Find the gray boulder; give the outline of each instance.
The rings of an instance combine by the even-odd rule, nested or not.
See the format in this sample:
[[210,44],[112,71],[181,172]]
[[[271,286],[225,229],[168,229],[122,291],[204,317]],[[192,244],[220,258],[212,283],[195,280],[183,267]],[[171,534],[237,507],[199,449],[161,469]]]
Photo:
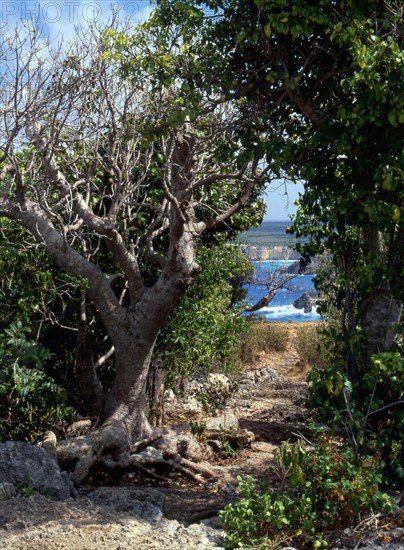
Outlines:
[[16,496],[17,496],[17,492],[15,487],[12,483],[6,482],[1,482],[0,485],[0,501],[5,500],[7,500]]
[[72,483],[67,473],[61,471],[58,465],[53,458],[43,449],[27,443],[15,441],[9,441],[4,443],[0,444],[0,483],[5,482],[13,484],[17,488],[20,486],[31,487],[35,490],[53,498],[61,500],[70,498],[74,491]]
[[109,487],[101,487],[89,493],[87,497],[98,505],[107,506],[114,509],[119,512],[132,513],[150,524],[157,525],[163,518],[163,512],[165,501],[165,495],[160,491],[153,488],[131,488],[121,487],[117,488]]
[[304,313],[309,313],[313,310],[311,309],[316,306],[318,298],[318,292],[314,289],[310,289],[302,294],[302,295],[293,302],[293,306],[297,309],[304,309]]

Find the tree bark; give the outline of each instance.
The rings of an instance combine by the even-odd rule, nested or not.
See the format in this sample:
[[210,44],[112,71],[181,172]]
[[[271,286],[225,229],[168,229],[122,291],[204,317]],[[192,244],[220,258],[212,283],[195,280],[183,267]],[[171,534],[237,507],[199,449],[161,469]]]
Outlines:
[[103,409],[104,397],[103,388],[97,373],[90,341],[89,336],[89,329],[86,308],[86,297],[85,292],[82,292],[80,303],[80,316],[76,344],[76,353],[74,369],[75,375],[75,385],[80,406],[83,407],[86,413],[98,419],[100,418]]
[[[394,298],[390,283],[394,282],[394,278],[392,273],[388,281],[383,281],[383,277],[381,277],[381,285],[372,292],[364,301],[361,308],[363,311],[362,316],[366,339],[363,357],[365,370],[368,368],[372,355],[388,351],[392,348],[395,337],[395,328],[400,322],[402,311],[402,302]],[[389,271],[394,272],[394,265],[398,258],[392,257],[389,251],[384,250],[382,235],[377,227],[371,226],[364,231],[364,247],[365,253],[369,254],[371,258],[384,257]]]
[[125,429],[127,436],[127,441],[123,442],[127,449],[136,442],[152,435],[152,430],[145,416],[145,409],[146,401],[145,392],[148,372],[155,341],[155,338],[151,341],[140,332],[137,328],[132,326],[127,334],[123,334],[120,342],[114,342],[115,350],[115,376],[113,386],[107,396],[101,426],[106,427],[121,425]]
[[399,324],[401,317],[402,309],[402,305],[400,301],[393,298],[389,289],[382,289],[373,295],[368,301],[364,316],[363,323],[366,335],[365,358],[365,365],[368,366],[372,355],[388,351],[392,348],[395,337],[395,326]]

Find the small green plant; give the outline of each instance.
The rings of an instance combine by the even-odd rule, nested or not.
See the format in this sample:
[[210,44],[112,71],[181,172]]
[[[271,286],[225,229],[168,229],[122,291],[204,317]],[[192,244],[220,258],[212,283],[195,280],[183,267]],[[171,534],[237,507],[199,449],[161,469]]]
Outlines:
[[205,441],[206,423],[207,422],[194,421],[190,421],[190,428],[191,432],[194,436],[198,438],[199,441]]
[[19,322],[6,329],[0,336],[0,441],[12,439],[34,442],[58,420],[69,420],[72,415],[72,409],[65,406],[65,395],[63,391],[44,371],[44,364],[52,356],[46,349],[29,338],[29,329]]
[[202,404],[206,412],[207,411],[209,410],[209,394],[205,391],[201,391],[198,396],[198,399]]
[[295,505],[293,499],[286,494],[278,495],[269,491],[265,484],[257,485],[250,475],[244,479],[238,477],[238,487],[243,499],[236,503],[226,506],[219,514],[226,531],[225,548],[231,549],[243,546],[249,548],[273,548],[289,540],[289,529],[291,525],[291,519],[290,515]]
[[346,528],[368,511],[392,511],[395,506],[394,500],[379,490],[381,478],[379,471],[379,462],[377,457],[357,458],[351,447],[343,444],[341,440],[323,437],[309,450],[300,441],[296,444],[284,443],[276,455],[277,469],[282,479],[284,492],[272,492],[265,483],[258,484],[250,476],[243,480],[239,477],[239,490],[243,497],[239,502],[229,505],[219,514],[227,534],[226,539],[226,548],[234,548],[238,547],[274,549],[287,543],[301,547],[321,548],[326,546],[325,534],[328,530]]
[[23,497],[29,497],[34,495],[35,494],[35,490],[32,485],[32,484],[26,476],[23,480],[16,484],[16,488],[19,495]]
[[40,492],[40,494],[46,498],[46,499],[51,500],[55,498],[57,494],[57,492],[54,488],[49,487],[42,489]]
[[236,455],[236,451],[233,447],[229,441],[224,441],[221,446],[218,455],[222,458],[234,458]]

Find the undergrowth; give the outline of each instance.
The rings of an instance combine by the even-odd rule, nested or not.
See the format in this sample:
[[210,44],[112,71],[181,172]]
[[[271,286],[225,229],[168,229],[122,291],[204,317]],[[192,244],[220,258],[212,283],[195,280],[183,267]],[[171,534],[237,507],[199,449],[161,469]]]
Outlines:
[[6,329],[0,335],[0,441],[13,440],[20,440],[35,443],[44,432],[52,427],[55,422],[62,420],[72,420],[73,410],[65,405],[65,394],[62,388],[55,383],[53,379],[45,374],[44,363],[52,357],[49,351],[31,339],[29,329],[18,322]]
[[352,383],[343,369],[334,364],[325,370],[314,369],[309,376],[309,405],[321,421],[327,423],[335,431],[345,436],[358,453],[376,453],[380,455],[384,481],[393,486],[402,486],[404,477],[404,359],[401,351],[376,354],[372,357],[368,371],[358,383]]
[[229,505],[219,514],[226,531],[225,547],[229,549],[236,548],[274,549],[286,544],[304,548],[327,548],[327,543],[325,535],[327,531],[344,528],[352,525],[368,512],[393,511],[395,504],[393,499],[379,489],[381,478],[379,469],[380,463],[377,456],[367,457],[357,457],[350,446],[335,438],[323,436],[309,449],[301,441],[295,444],[283,443],[276,456],[277,472],[281,478],[281,489],[278,493],[269,488],[267,484],[255,482],[251,476],[239,480],[239,490],[243,498],[239,502]]

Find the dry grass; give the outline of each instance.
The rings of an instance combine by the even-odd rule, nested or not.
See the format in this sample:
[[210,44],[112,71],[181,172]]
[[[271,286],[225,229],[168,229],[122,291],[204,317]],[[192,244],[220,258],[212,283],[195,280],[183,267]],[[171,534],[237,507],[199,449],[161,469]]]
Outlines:
[[241,336],[240,351],[241,360],[243,364],[253,364],[259,360],[262,353],[268,353],[274,351],[279,352],[284,351],[288,348],[289,333],[285,328],[284,324],[280,323],[251,323],[249,329]]
[[296,332],[295,345],[300,361],[305,365],[309,366],[316,369],[323,369],[330,365],[330,356],[326,346],[326,341],[324,336],[320,331],[325,327],[321,324],[301,324]]

